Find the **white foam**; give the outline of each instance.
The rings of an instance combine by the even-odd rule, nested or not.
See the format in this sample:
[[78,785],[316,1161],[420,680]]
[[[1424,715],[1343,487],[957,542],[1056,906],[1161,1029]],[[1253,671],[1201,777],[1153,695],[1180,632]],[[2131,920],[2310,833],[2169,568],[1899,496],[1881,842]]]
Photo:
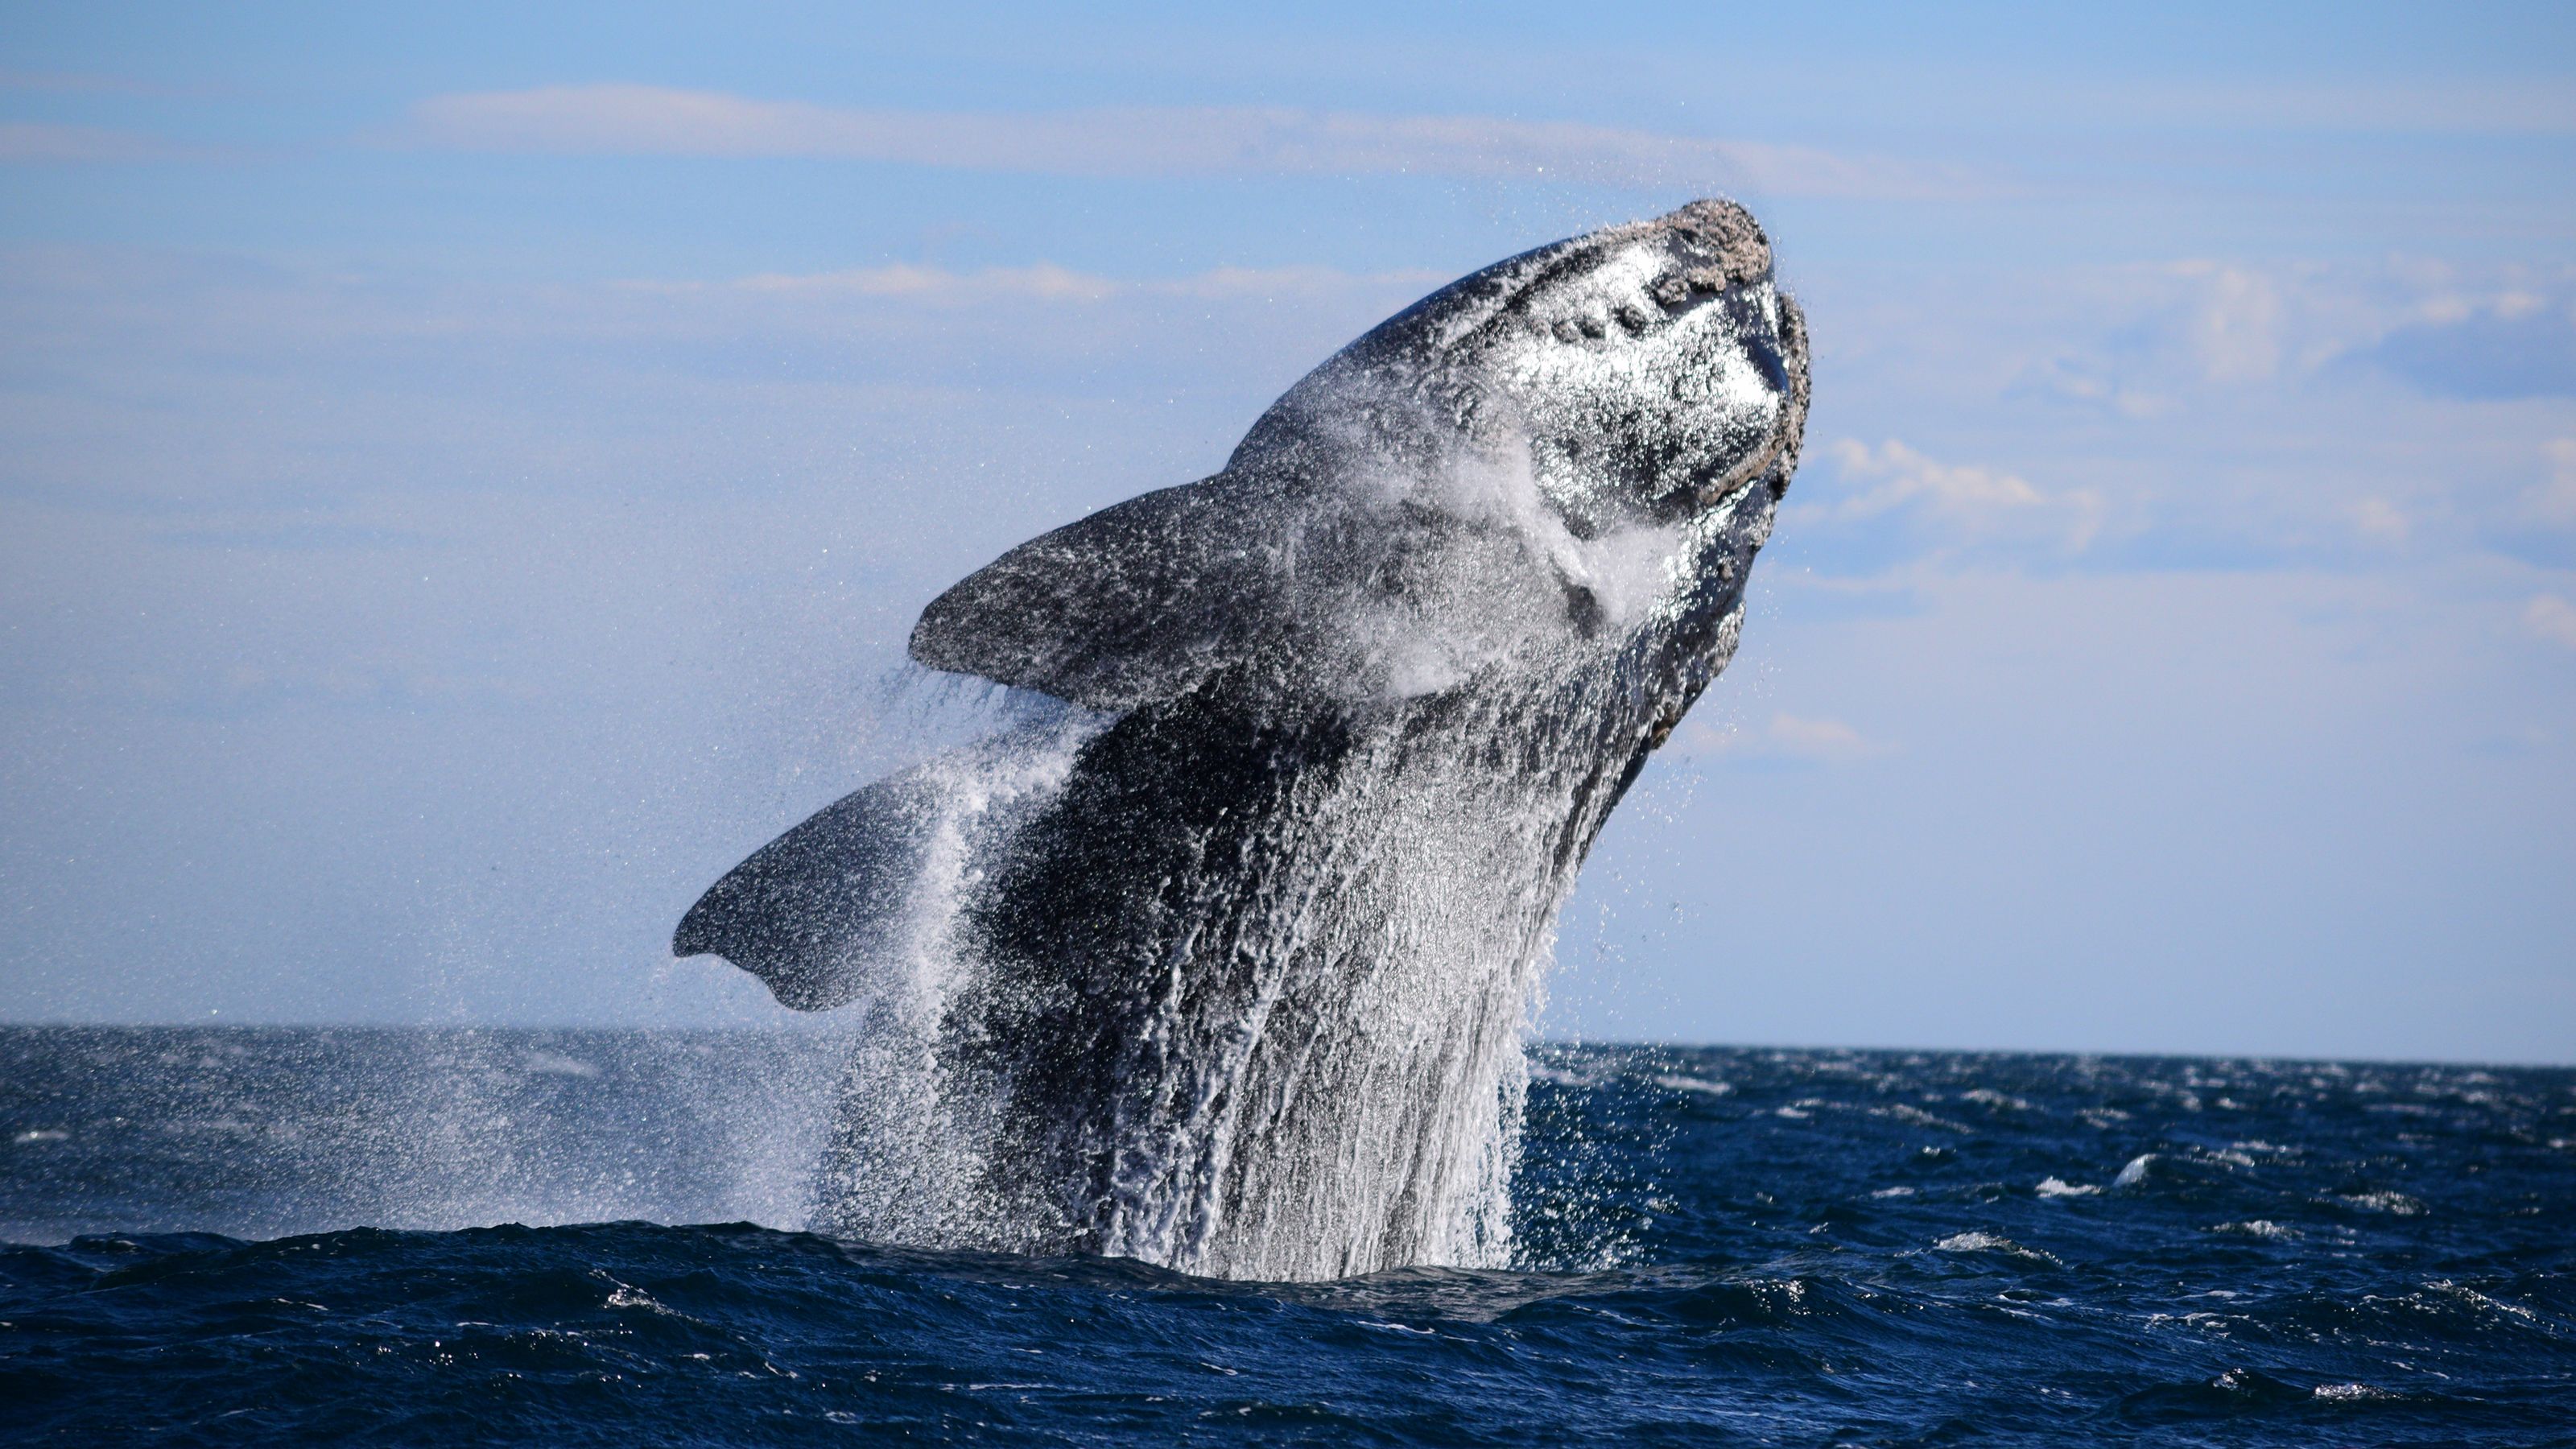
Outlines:
[[2541,1316],[2528,1306],[2499,1299],[2450,1280],[2434,1280],[2425,1285],[2426,1289],[2460,1299],[2481,1308],[2510,1315],[2526,1322],[2537,1324],[2545,1322]]
[[2388,1391],[2357,1382],[2319,1385],[2312,1390],[2314,1398],[2334,1402],[2344,1402],[2391,1399],[2397,1396]]
[[1653,1078],[1657,1084],[1675,1090],[1718,1096],[1730,1095],[1734,1090],[1730,1083],[1720,1080],[1712,1080],[1683,1075],[1663,1075]]
[[2053,1175],[2042,1180],[2035,1189],[2038,1196],[2045,1198],[2095,1195],[2101,1191],[2100,1186],[2085,1184],[2071,1184]]
[[1958,1253],[1992,1252],[2036,1262],[2057,1264],[2059,1260],[2044,1251],[2033,1249],[2002,1236],[1981,1231],[1967,1231],[1941,1239],[1934,1244],[1935,1250]]
[[1963,1134],[1973,1134],[1973,1128],[1912,1106],[1902,1103],[1870,1109],[1870,1115],[1886,1117],[1919,1125],[1934,1127]]
[[2222,1223],[2211,1227],[2210,1232],[2274,1240],[2287,1240],[2300,1236],[2297,1230],[2267,1219],[2253,1219],[2239,1222]]

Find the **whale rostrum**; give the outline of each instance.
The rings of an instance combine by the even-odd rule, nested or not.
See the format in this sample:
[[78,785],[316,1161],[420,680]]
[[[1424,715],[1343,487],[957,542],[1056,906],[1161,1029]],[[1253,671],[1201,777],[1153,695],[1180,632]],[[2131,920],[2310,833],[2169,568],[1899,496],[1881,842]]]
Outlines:
[[1574,874],[1616,801],[1736,648],[1747,572],[1796,465],[1809,391],[1805,321],[1775,283],[1768,239],[1739,205],[1706,200],[1529,251],[1445,286],[1330,357],[1263,413],[1218,474],[1119,503],[1017,547],[930,602],[909,641],[915,661],[1059,701],[1019,726],[866,787],[792,829],[714,884],[679,923],[677,954],[716,953],[760,977],[787,1006],[865,1011],[817,1213],[819,1226],[884,1239],[1043,1252],[1112,1252],[1221,1276],[1313,1279],[1406,1264],[1508,1262],[1508,1189],[1523,1090],[1521,1035]]

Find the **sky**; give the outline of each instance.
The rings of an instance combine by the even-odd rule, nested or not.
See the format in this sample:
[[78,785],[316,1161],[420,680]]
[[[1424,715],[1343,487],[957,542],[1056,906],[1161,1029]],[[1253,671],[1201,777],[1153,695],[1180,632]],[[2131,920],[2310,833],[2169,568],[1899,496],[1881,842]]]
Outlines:
[[1269,400],[1345,340],[1449,278],[1562,235],[1727,193],[1763,217],[1817,348],[1806,460],[1757,570],[1742,650],[1612,821],[1565,916],[1545,1032],[1594,1039],[2576,1061],[2576,12],[2561,6],[1778,7],[1305,5],[1290,17],[1199,6],[1002,7],[11,4],[0,30],[0,799],[0,1020],[758,1025],[790,1018],[729,966],[667,959],[670,926],[704,886],[776,831],[953,733],[974,708],[902,664],[901,642],[929,597],[1016,542],[1124,497],[1212,472]]

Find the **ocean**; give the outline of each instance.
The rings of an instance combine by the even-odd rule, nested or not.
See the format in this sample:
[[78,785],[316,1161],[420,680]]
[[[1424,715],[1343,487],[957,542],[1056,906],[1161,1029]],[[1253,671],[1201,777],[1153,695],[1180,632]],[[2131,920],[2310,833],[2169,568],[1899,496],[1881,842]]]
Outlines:
[[993,1443],[2576,1444],[2576,1070],[2534,1068],[1918,1052],[1548,1045],[1536,1048],[1511,1208],[1512,1269],[1409,1268],[1341,1282],[1269,1284],[1198,1279],[1133,1261],[1036,1259],[868,1243],[803,1232],[843,1043],[824,1034],[1,1028],[0,1043],[0,1440],[35,1443],[827,1444],[886,1440]]

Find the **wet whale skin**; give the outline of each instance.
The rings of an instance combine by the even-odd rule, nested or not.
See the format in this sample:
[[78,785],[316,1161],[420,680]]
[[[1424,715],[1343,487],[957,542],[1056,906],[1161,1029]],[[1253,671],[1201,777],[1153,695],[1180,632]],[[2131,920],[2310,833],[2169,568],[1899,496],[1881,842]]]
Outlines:
[[710,889],[679,925],[676,952],[721,954],[807,1010],[902,997],[907,1042],[852,1078],[822,1216],[854,1234],[1037,1251],[1115,1253],[1228,1277],[1321,1278],[1403,1264],[1503,1262],[1522,1087],[1520,1028],[1575,871],[1622,792],[1734,652],[1747,572],[1796,465],[1808,394],[1805,320],[1774,282],[1768,240],[1741,207],[1709,201],[1523,253],[1444,287],[1335,354],[1264,413],[1218,475],[1129,500],[1017,547],[933,601],[910,641],[916,661],[1062,700],[1058,722],[920,766],[847,797],[764,848]]

